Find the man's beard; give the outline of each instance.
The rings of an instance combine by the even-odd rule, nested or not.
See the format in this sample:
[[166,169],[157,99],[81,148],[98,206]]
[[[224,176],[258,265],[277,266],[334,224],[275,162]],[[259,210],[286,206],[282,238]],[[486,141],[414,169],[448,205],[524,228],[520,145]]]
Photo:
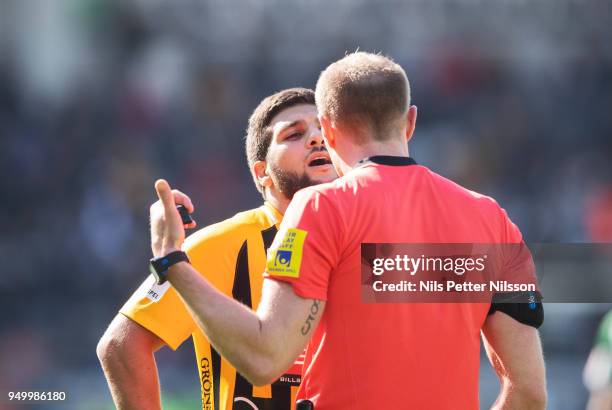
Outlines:
[[296,172],[294,172],[283,170],[272,164],[270,166],[272,173],[272,178],[277,188],[287,199],[291,200],[297,191],[310,186],[320,184],[322,181],[316,181],[309,177],[306,172],[302,173],[301,175]]

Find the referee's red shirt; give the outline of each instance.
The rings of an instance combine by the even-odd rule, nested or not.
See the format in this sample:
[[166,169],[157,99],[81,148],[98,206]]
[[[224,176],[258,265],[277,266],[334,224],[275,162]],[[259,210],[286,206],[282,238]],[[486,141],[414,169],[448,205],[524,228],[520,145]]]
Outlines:
[[[324,314],[307,348],[302,382],[298,397],[313,400],[316,410],[339,409],[479,409],[478,387],[480,332],[489,308],[489,304],[413,303],[366,304],[361,301],[360,243],[519,243],[523,240],[518,229],[494,200],[466,189],[405,157],[376,156],[363,161],[360,166],[333,182],[305,189],[296,194],[287,211],[269,255],[267,277],[291,283],[298,296],[327,301]],[[278,250],[290,235],[289,249],[293,251],[293,261],[301,257],[297,272],[279,273],[271,268],[279,254],[289,264],[288,254]]]

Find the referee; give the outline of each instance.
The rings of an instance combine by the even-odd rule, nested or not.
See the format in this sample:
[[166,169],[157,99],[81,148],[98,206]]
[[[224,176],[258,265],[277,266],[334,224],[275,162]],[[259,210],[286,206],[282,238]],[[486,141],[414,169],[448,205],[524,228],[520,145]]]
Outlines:
[[[480,334],[502,385],[495,409],[545,409],[546,401],[544,362],[537,328],[543,322],[542,304],[439,303],[362,304],[360,292],[361,243],[522,243],[522,235],[494,199],[472,192],[434,173],[409,157],[408,143],[415,129],[417,109],[410,105],[409,83],[402,68],[386,57],[362,52],[350,54],[326,68],[319,78],[316,91],[317,108],[328,150],[340,178],[333,182],[305,189],[295,194],[270,250],[261,302],[256,313],[219,293],[186,262],[175,263],[168,271],[167,276],[215,347],[253,384],[265,384],[278,377],[307,345],[298,399],[309,399],[316,409],[479,409],[478,384]],[[180,250],[183,231],[168,184],[160,179],[155,186],[166,213],[156,219],[151,241],[165,243],[161,255]],[[506,266],[514,266],[522,260],[502,260]]]

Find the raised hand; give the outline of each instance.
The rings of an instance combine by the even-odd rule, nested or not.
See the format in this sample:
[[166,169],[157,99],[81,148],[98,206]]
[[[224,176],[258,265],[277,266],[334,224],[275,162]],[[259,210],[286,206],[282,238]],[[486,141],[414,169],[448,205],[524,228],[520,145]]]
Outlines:
[[155,184],[155,189],[159,198],[150,208],[151,242],[151,247],[154,257],[159,257],[164,256],[171,252],[180,250],[185,237],[185,228],[193,228],[197,225],[195,221],[188,225],[183,225],[180,215],[176,208],[177,205],[184,205],[189,213],[194,212],[194,207],[189,197],[185,194],[178,190],[172,190],[167,181],[163,179],[158,179]]

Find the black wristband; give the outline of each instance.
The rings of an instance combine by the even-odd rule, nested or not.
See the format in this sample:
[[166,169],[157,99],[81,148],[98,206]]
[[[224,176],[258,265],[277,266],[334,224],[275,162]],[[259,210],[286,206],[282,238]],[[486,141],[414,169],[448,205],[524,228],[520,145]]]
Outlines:
[[190,263],[186,253],[182,251],[175,251],[170,253],[165,256],[157,258],[153,258],[150,260],[149,267],[151,273],[157,279],[157,283],[161,285],[167,281],[167,273],[169,268],[175,264],[181,262],[185,262]]

